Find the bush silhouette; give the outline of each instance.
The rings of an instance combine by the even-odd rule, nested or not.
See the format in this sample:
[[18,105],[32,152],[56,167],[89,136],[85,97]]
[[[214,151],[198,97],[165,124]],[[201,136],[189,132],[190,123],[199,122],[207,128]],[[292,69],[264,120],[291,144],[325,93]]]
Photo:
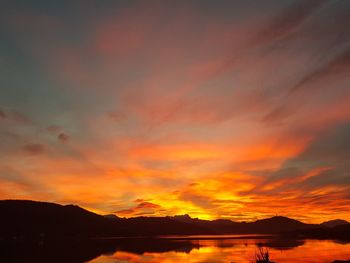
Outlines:
[[269,259],[269,253],[268,249],[264,249],[263,247],[260,247],[258,252],[255,253],[255,257],[256,263],[271,263]]

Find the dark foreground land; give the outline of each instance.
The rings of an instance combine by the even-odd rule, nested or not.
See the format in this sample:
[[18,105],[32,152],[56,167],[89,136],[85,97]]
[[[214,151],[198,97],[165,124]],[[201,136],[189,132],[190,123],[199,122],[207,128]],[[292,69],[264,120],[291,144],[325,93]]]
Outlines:
[[[102,216],[73,205],[64,206],[50,203],[20,200],[5,200],[0,202],[0,246],[1,262],[86,262],[103,254],[112,254],[118,251],[124,251],[136,254],[142,254],[146,252],[159,253],[174,251],[188,253],[192,250],[200,247],[200,243],[194,243],[185,238],[180,237],[184,235],[215,235],[220,239],[220,235],[235,234],[260,234],[264,236],[260,245],[267,248],[291,248],[303,245],[303,239],[311,238],[318,239],[336,239],[340,242],[350,241],[350,223],[341,220],[323,223],[319,225],[303,223],[299,221],[284,217],[274,217],[249,223],[235,222],[228,220],[216,220],[212,221],[195,219],[188,216],[160,217],[151,217],[121,218],[114,216]],[[179,235],[179,238],[163,239],[155,238],[164,235]],[[267,236],[275,236],[267,240]],[[349,262],[347,261],[334,261],[338,262]]]
[[147,217],[121,218],[114,216],[104,216],[93,213],[77,206],[71,205],[62,206],[62,205],[51,203],[20,200],[2,200],[0,204],[1,217],[0,218],[0,238],[27,237],[37,238],[42,236],[51,238],[56,237],[123,237],[171,235],[204,235],[241,234],[275,234],[292,237],[350,240],[350,223],[342,221],[334,226],[328,226],[324,224],[306,224],[296,220],[285,217],[278,216],[253,222],[236,222],[229,220],[215,220],[211,221],[192,218],[187,215],[170,217]]

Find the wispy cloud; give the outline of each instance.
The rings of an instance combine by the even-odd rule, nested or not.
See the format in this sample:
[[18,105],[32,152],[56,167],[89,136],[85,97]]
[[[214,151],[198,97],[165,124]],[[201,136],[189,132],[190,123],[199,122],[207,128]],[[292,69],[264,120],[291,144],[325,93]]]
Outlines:
[[0,81],[0,198],[29,198],[79,204],[100,213],[116,212],[123,216],[189,214],[203,218],[229,218],[237,220],[250,220],[278,213],[310,221],[335,213],[350,221],[348,210],[349,190],[347,156],[350,114],[349,67],[349,3],[345,1],[309,1],[145,1],[98,3],[72,2],[26,4],[8,1],[0,10],[2,23],[0,53],[3,76]]

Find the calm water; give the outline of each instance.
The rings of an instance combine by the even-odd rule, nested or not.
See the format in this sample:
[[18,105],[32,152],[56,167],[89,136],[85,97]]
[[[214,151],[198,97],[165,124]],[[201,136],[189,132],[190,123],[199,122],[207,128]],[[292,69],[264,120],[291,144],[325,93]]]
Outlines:
[[255,253],[260,246],[267,247],[271,256],[271,260],[277,263],[282,262],[304,263],[315,262],[319,263],[324,262],[331,262],[336,259],[343,260],[350,260],[350,243],[340,242],[328,240],[291,240],[279,239],[271,237],[235,236],[226,236],[222,238],[207,237],[203,236],[201,238],[188,236],[189,237],[170,237],[158,239],[125,239],[116,241],[115,251],[110,251],[97,257],[87,262],[92,263],[143,262],[152,263],[199,262],[203,263],[226,262],[253,262]]

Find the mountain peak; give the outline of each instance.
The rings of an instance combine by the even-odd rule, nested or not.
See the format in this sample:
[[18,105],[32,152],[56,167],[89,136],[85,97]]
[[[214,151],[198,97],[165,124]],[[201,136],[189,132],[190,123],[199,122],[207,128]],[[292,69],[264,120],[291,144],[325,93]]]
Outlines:
[[190,215],[186,214],[182,214],[184,215],[176,215],[173,217],[178,218],[184,218],[191,219]]
[[116,220],[120,218],[114,214],[107,214],[102,216],[104,216],[104,217],[111,220]]
[[299,221],[288,217],[282,216],[274,216],[270,218],[260,219],[262,220],[258,220],[255,222],[262,222],[266,221],[277,222],[298,222],[302,223]]
[[336,220],[332,220],[326,221],[320,224],[321,226],[328,227],[335,227],[340,225],[344,225],[349,223],[348,221],[341,219],[334,219]]

